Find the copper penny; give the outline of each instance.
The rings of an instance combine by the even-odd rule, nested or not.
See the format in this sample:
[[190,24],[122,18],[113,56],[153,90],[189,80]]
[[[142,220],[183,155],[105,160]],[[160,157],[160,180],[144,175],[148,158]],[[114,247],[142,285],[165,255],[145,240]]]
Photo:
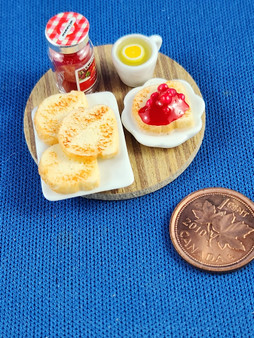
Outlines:
[[183,199],[176,207],[171,217],[170,224],[170,236],[174,246],[178,253],[188,262],[198,268],[211,271],[230,271],[242,267],[254,259],[254,203],[249,199],[238,192],[224,188],[207,188],[192,193]]

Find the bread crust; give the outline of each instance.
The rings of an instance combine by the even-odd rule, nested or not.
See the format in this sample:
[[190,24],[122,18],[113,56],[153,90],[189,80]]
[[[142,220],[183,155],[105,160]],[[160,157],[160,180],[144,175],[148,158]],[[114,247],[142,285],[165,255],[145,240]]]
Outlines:
[[111,108],[105,105],[97,105],[92,108],[85,109],[83,108],[79,108],[74,110],[63,119],[58,135],[58,140],[61,147],[65,154],[75,159],[80,160],[88,158],[95,158],[99,157],[104,159],[113,157],[119,152],[119,139],[117,122],[114,113]]
[[88,105],[86,97],[84,93],[79,91],[71,91],[70,93],[62,94],[55,94],[43,100],[43,101],[39,106],[35,114],[34,120],[34,124],[38,135],[40,139],[44,141],[48,145],[52,145],[58,143],[58,139],[57,137],[60,126],[63,119],[72,110],[80,106],[87,107]]
[[158,85],[149,86],[144,88],[137,93],[134,98],[132,106],[132,115],[137,124],[139,128],[150,133],[159,134],[168,134],[174,130],[187,128],[192,127],[194,123],[192,111],[189,98],[186,90],[183,84],[177,81],[167,81],[166,83],[169,88],[173,88],[179,93],[183,93],[185,96],[185,101],[190,107],[183,116],[172,122],[167,125],[163,125],[159,126],[155,125],[151,125],[144,123],[138,113],[141,108],[145,106],[146,102],[150,97],[152,93],[157,91]]
[[78,161],[71,159],[64,154],[59,144],[55,144],[46,149],[42,155],[39,163],[38,170],[41,177],[44,182],[54,191],[58,193],[64,194],[68,194],[77,192],[81,190],[91,190],[99,186],[100,180],[98,164],[96,159],[91,160],[91,159],[80,161]]

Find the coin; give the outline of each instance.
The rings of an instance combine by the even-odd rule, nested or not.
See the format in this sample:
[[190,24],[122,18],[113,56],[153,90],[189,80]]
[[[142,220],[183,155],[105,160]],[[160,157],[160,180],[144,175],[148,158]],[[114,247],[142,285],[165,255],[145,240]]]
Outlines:
[[254,257],[254,203],[245,196],[235,191],[224,188],[208,188],[193,192],[184,198],[176,207],[170,219],[170,236],[176,250],[184,260],[196,267],[204,270],[221,272],[235,270],[249,263]]

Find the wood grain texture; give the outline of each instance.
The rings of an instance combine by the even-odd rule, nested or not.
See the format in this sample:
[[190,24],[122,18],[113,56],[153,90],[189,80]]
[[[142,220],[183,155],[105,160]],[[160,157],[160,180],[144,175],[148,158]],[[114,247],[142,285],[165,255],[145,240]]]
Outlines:
[[[128,131],[124,130],[130,160],[134,174],[134,183],[128,187],[90,195],[86,196],[86,198],[109,200],[117,200],[133,198],[155,191],[161,188],[174,180],[187,168],[194,158],[200,148],[204,134],[205,128],[205,111],[202,116],[203,124],[201,131],[195,136],[181,145],[177,147],[169,149],[146,147],[138,143],[132,135]],[[97,68],[99,75],[99,83],[96,91],[111,91],[115,96],[118,104],[120,115],[123,109],[123,100],[126,94],[131,88],[122,83],[115,70],[111,60],[111,51],[112,45],[95,46],[95,55]],[[54,75],[50,69],[37,83],[30,94],[25,110],[24,117],[24,133],[28,148],[34,160],[37,163],[36,151],[32,120],[31,115],[32,109],[37,106],[44,98],[59,92],[54,82]],[[191,84],[196,94],[202,96],[195,82],[186,70],[173,60],[160,53],[158,59],[154,75],[154,77],[159,77],[167,79],[181,79],[185,80]]]

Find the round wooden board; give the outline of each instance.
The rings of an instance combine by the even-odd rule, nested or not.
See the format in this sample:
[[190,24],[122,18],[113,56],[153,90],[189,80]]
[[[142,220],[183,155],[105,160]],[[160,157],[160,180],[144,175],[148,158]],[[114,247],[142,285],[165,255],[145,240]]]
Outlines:
[[[120,200],[132,198],[140,196],[156,191],[174,180],[187,168],[194,158],[200,148],[204,134],[205,126],[205,111],[202,117],[203,123],[201,131],[196,135],[181,145],[177,147],[169,149],[146,147],[138,143],[132,135],[128,131],[124,130],[130,160],[134,174],[135,179],[133,184],[127,187],[85,196],[87,198],[107,200]],[[111,51],[112,45],[95,46],[95,55],[97,68],[100,75],[97,91],[111,91],[115,96],[118,104],[120,115],[123,109],[123,99],[127,93],[131,88],[123,84],[119,78],[115,70],[111,60]],[[33,89],[27,102],[24,115],[24,132],[27,143],[30,153],[37,164],[37,160],[34,133],[31,115],[32,109],[47,97],[59,92],[54,82],[54,74],[50,69],[37,83]],[[160,52],[155,70],[154,77],[158,77],[168,79],[181,79],[185,80],[191,84],[196,94],[201,95],[198,87],[187,71],[176,62]]]

